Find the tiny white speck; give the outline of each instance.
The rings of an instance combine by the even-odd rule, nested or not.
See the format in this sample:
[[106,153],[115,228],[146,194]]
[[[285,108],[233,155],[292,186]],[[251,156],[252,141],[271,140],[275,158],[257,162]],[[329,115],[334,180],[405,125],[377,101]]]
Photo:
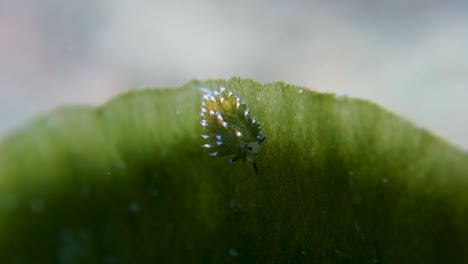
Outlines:
[[201,147],[206,148],[210,148],[213,147],[209,144],[205,144]]
[[299,93],[303,93],[304,90],[301,88],[299,89]]
[[256,124],[256,119],[254,117],[252,120],[253,125],[255,122]]
[[214,152],[209,154],[211,156],[217,156],[218,154],[218,152]]
[[245,116],[248,116],[249,114],[249,109],[246,109],[244,113]]

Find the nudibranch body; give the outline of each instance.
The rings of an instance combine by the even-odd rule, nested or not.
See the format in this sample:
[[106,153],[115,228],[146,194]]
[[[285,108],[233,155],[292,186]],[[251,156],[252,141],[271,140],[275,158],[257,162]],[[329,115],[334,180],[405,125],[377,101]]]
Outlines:
[[265,140],[267,136],[262,136],[262,131],[260,125],[255,118],[251,117],[250,112],[245,103],[239,97],[228,91],[222,86],[219,91],[207,92],[203,95],[203,100],[201,110],[201,115],[203,118],[200,125],[204,126],[209,134],[201,136],[208,141],[202,147],[214,150],[208,155],[221,157],[225,156],[234,155],[228,162],[234,162],[240,159],[244,161],[247,159],[251,162],[257,175],[258,171],[254,158],[260,151],[261,145]]

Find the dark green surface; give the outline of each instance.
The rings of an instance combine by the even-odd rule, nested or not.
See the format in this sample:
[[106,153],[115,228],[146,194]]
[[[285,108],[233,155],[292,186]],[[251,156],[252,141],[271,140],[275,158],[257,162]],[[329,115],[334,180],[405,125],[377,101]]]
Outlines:
[[[381,263],[458,263],[468,260],[468,154],[370,102],[317,93],[298,87],[281,83],[262,85],[254,81],[234,78],[228,81],[192,82],[178,89],[152,89],[124,94],[97,108],[66,108],[46,115],[4,139],[0,145],[0,263],[232,263],[239,262],[274,263],[322,262]],[[216,89],[222,84],[245,100],[268,138],[256,160],[259,171],[257,177],[249,163],[228,164],[226,159],[207,156],[209,152],[200,147],[205,141],[199,136],[205,132],[200,124],[201,87]]]

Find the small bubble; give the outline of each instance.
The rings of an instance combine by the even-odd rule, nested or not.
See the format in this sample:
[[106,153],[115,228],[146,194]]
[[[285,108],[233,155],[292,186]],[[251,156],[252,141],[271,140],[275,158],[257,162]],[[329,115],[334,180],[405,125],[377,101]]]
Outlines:
[[129,203],[128,210],[130,213],[134,213],[138,212],[140,208],[139,207],[138,203],[131,203],[130,205]]
[[229,250],[229,255],[233,257],[235,257],[239,254],[238,253],[236,250],[232,249]]
[[237,200],[233,199],[231,199],[230,202],[230,207],[233,208],[236,206],[237,202]]
[[34,213],[39,212],[43,209],[44,203],[42,198],[34,198],[36,199],[32,199],[29,204],[30,210],[30,211]]
[[387,178],[383,178],[382,181],[384,184],[388,183],[389,181],[389,179]]

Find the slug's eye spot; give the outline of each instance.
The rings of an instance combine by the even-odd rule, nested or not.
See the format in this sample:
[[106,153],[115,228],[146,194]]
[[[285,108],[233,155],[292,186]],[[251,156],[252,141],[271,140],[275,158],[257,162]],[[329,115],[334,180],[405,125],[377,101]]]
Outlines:
[[200,115],[204,118],[199,122],[207,132],[206,135],[201,135],[203,139],[207,140],[207,144],[202,145],[203,148],[207,148],[215,150],[208,155],[221,157],[228,156],[233,156],[228,162],[234,162],[240,159],[244,161],[248,159],[252,164],[257,174],[257,167],[254,160],[254,156],[259,153],[261,145],[265,138],[262,134],[260,125],[255,118],[251,117],[249,109],[243,101],[237,96],[223,87],[218,91],[211,91],[207,89],[201,89],[204,92]]

